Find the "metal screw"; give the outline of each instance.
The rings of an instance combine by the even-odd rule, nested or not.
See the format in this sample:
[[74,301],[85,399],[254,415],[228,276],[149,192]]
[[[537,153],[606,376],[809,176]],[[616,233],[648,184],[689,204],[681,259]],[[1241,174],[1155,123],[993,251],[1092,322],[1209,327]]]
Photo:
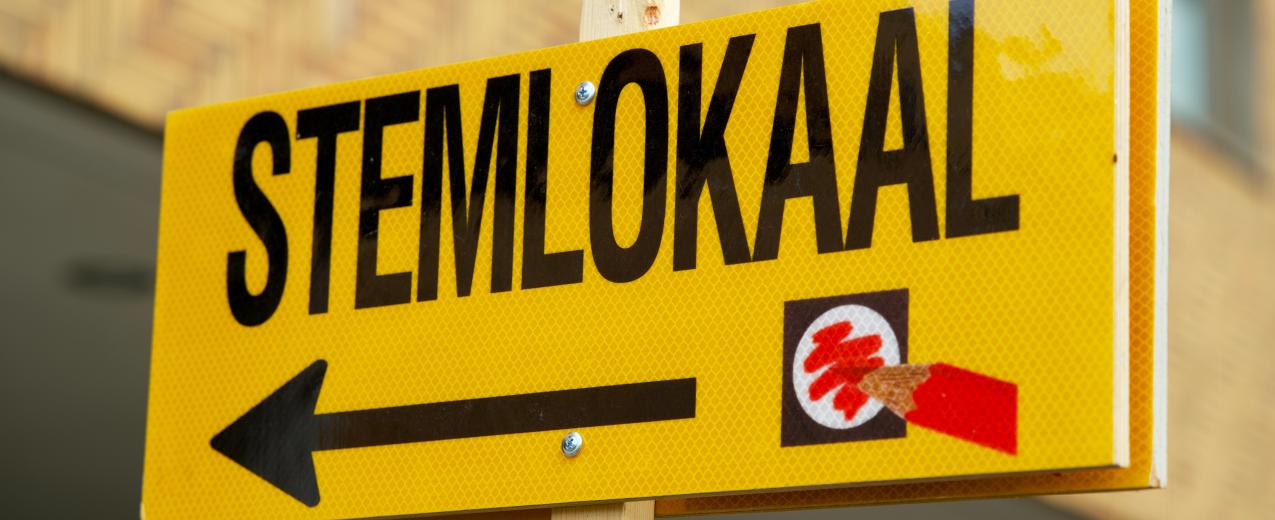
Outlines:
[[581,435],[577,432],[574,431],[567,434],[563,439],[561,443],[561,449],[564,455],[569,458],[576,456],[581,451],[583,439]]
[[576,88],[574,96],[578,105],[583,106],[588,105],[593,99],[596,93],[596,87],[591,81],[583,81]]

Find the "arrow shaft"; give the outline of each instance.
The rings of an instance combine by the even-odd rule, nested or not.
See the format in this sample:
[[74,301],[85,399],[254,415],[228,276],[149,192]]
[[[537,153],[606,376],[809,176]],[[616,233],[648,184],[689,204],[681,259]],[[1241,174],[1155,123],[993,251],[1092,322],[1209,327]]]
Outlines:
[[316,450],[331,450],[587,427],[695,418],[696,379],[681,379],[564,390],[324,414],[317,416],[319,438]]

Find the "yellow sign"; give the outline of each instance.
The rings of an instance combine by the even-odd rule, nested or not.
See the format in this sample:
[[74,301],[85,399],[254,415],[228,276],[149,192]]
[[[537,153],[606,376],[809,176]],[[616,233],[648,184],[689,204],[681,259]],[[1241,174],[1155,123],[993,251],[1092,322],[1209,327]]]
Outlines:
[[175,112],[167,125],[144,497],[148,518],[255,516],[359,517],[505,508],[609,500],[900,482],[1117,467],[1130,465],[1128,8],[1114,0],[1038,6],[1007,2],[862,0],[821,2],[442,68],[410,72]]
[[1168,68],[1171,0],[1135,0],[1130,3],[1130,177],[1130,358],[1129,431],[1130,463],[1123,467],[1028,475],[1008,475],[990,478],[875,485],[657,501],[658,516],[873,504],[883,504],[925,500],[1013,496],[1104,490],[1128,490],[1164,487],[1167,482],[1166,423],[1167,373],[1166,314],[1167,258],[1163,246],[1168,231]]

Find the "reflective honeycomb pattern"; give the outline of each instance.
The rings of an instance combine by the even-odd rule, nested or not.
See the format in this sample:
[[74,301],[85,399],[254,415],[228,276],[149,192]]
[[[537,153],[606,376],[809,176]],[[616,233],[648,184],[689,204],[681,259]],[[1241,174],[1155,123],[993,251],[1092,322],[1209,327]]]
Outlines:
[[1163,450],[1165,422],[1163,396],[1156,396],[1156,389],[1166,384],[1162,368],[1168,347],[1156,324],[1165,317],[1156,314],[1156,305],[1164,296],[1165,279],[1157,279],[1158,242],[1167,238],[1164,199],[1157,200],[1158,194],[1168,193],[1169,169],[1158,148],[1168,137],[1158,125],[1165,116],[1158,103],[1167,32],[1169,0],[1132,0],[1130,7],[1131,24],[1130,187],[1130,465],[1125,468],[1089,470],[970,480],[852,487],[847,488],[664,500],[656,502],[659,516],[897,503],[920,501],[1158,488],[1167,484],[1167,463]]
[[[988,0],[977,2],[973,165],[976,197],[1021,194],[1020,231],[913,243],[906,190],[900,185],[881,189],[871,248],[818,255],[807,201],[789,202],[778,260],[723,266],[709,204],[701,204],[699,268],[672,270],[672,224],[666,220],[661,248],[651,271],[633,283],[604,281],[589,258],[587,218],[592,107],[575,105],[571,91],[582,79],[597,81],[610,58],[632,47],[648,48],[660,58],[670,85],[670,121],[676,121],[678,47],[703,42],[705,90],[714,84],[729,36],[758,35],[726,135],[747,236],[754,238],[786,30],[821,23],[843,224],[849,210],[878,12],[914,7],[935,184],[942,219],[946,147],[947,1],[848,0],[813,3],[611,39],[178,111],[168,117],[143,500],[147,518],[360,517],[669,496],[1094,468],[1116,463],[1115,363],[1116,249],[1115,87],[1116,1],[1096,0],[1034,5]],[[230,176],[235,142],[243,123],[260,110],[278,111],[295,132],[296,110],[460,83],[467,164],[471,165],[487,78],[520,73],[525,94],[530,71],[553,68],[553,86],[546,251],[586,248],[582,284],[490,294],[491,232],[479,241],[472,296],[457,299],[450,268],[451,233],[443,232],[440,300],[354,310],[362,141],[356,132],[338,138],[329,312],[307,314],[316,140],[293,140],[291,172],[271,177],[265,146],[254,155],[256,181],[280,213],[289,238],[288,282],[278,312],[261,326],[243,327],[232,318],[226,302],[226,254],[246,248],[250,288],[266,285],[265,250],[237,210]],[[904,438],[781,449],[779,439],[783,302],[905,288],[909,290],[909,362],[945,362],[1015,382],[1020,387],[1019,453],[1014,457],[913,427]],[[323,501],[310,509],[210,449],[211,437],[316,358],[329,364],[317,410],[322,413],[655,380],[697,378],[698,401],[695,419],[588,428],[582,455],[566,460],[559,451],[560,431],[319,452],[314,456]],[[1024,478],[1022,487],[978,492],[973,481],[660,503],[661,514],[804,505],[913,499],[1057,490]],[[636,238],[640,215],[636,201],[641,200],[642,127],[620,125],[615,156],[615,226],[620,244]],[[412,272],[417,268],[419,207],[383,211],[380,220],[379,273]],[[1152,258],[1154,156],[1138,158],[1155,136],[1143,134],[1135,152],[1134,230],[1135,274]],[[384,176],[412,175],[419,204],[422,125],[387,126],[381,163]],[[1133,470],[1145,462],[1152,349],[1140,340],[1133,362]],[[1134,275],[1134,338],[1148,338],[1152,321],[1150,272]],[[618,121],[642,120],[641,99],[633,88],[622,93]],[[798,117],[793,162],[805,161],[804,117]],[[1146,486],[1142,483],[1094,481],[1067,489]],[[1135,125],[1154,119],[1155,107],[1135,107]],[[1154,76],[1154,64],[1134,62],[1138,74]],[[517,203],[523,195],[521,149]]]

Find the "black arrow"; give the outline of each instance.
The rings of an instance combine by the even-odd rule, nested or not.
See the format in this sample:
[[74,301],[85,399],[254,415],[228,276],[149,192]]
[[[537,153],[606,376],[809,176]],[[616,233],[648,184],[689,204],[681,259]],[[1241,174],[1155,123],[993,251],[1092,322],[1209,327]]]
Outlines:
[[320,498],[312,456],[313,451],[353,448],[597,426],[691,418],[695,417],[696,385],[695,378],[596,387],[332,413],[315,415],[315,408],[328,364],[323,360],[316,361],[212,438],[211,447],[309,507],[319,504]]

